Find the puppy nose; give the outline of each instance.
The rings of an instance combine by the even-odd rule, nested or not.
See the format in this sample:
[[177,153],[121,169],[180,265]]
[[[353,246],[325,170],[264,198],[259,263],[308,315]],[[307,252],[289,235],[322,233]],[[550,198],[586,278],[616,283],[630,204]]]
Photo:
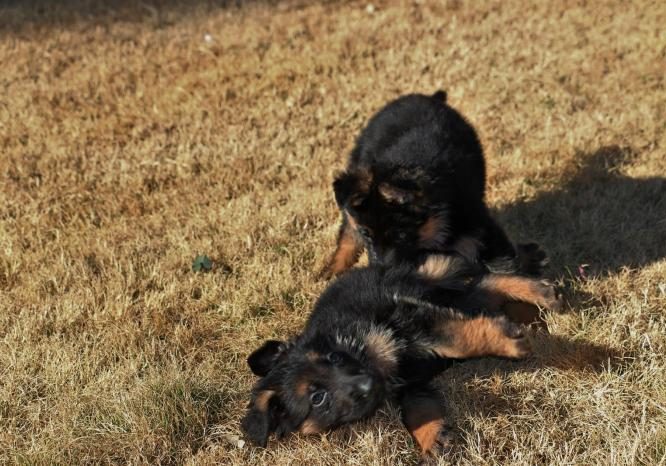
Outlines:
[[372,390],[373,386],[373,379],[369,376],[360,376],[356,383],[356,392],[361,395],[367,395]]

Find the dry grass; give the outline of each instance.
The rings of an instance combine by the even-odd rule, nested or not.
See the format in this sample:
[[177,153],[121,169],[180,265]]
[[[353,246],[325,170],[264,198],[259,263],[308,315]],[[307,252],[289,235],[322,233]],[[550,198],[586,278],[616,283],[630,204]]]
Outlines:
[[[337,217],[329,185],[365,119],[384,102],[404,92],[448,89],[451,101],[477,126],[488,153],[490,202],[515,239],[541,241],[553,257],[550,274],[565,285],[573,307],[568,314],[548,316],[553,337],[537,337],[537,356],[524,364],[489,360],[461,364],[440,378],[461,442],[451,459],[460,464],[666,464],[666,94],[666,5],[662,2],[532,2],[513,0],[485,2],[374,2],[374,12],[357,2],[263,4],[223,7],[196,0],[189,8],[174,1],[109,8],[96,1],[0,4],[0,463],[46,464],[119,463],[208,464],[393,464],[414,462],[413,445],[390,406],[370,421],[318,438],[292,438],[265,451],[232,445],[253,378],[245,366],[245,356],[264,339],[297,332],[323,285],[313,277],[333,247]],[[190,272],[191,259],[202,252],[212,257],[216,268],[206,275]],[[579,277],[578,265],[588,263],[586,280]]]

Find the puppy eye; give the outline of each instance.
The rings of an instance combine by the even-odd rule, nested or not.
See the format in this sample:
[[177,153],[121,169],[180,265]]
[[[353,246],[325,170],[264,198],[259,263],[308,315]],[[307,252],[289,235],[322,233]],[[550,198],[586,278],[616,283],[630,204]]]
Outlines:
[[311,402],[313,407],[320,407],[326,400],[327,396],[327,392],[323,390],[320,390],[315,392],[310,395],[310,400]]
[[338,352],[333,352],[328,354],[328,361],[332,364],[338,364],[342,362],[342,355]]

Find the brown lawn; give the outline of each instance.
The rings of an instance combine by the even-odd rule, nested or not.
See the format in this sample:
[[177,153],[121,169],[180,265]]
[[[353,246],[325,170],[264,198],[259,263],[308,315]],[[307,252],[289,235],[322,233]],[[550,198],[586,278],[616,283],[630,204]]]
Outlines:
[[[439,378],[460,443],[443,464],[665,464],[666,455],[666,3],[645,1],[473,1],[349,2],[251,2],[219,6],[205,1],[117,2],[59,0],[0,3],[0,464],[410,464],[416,460],[413,443],[401,426],[396,408],[388,407],[371,420],[316,438],[291,437],[262,451],[234,441],[254,378],[245,365],[246,355],[266,338],[283,338],[298,331],[324,284],[314,277],[334,245],[337,217],[330,184],[365,120],[386,101],[402,93],[446,88],[450,100],[477,128],[485,146],[489,170],[488,200],[515,241],[538,240],[553,257],[548,275],[564,287],[571,307],[565,314],[546,316],[552,336],[535,336],[536,356],[520,363],[488,359],[458,365]],[[211,273],[192,273],[190,264],[197,254],[208,254],[215,264]]]

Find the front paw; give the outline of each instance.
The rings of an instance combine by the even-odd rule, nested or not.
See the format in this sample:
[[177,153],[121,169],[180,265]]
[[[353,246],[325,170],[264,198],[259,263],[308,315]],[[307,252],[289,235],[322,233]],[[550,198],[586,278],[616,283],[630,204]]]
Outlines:
[[426,466],[434,465],[438,464],[440,457],[444,457],[451,454],[455,443],[456,437],[452,430],[447,426],[442,426],[435,439],[429,448],[422,450],[419,465]]
[[537,283],[538,291],[542,298],[542,302],[538,304],[547,309],[560,312],[564,309],[564,302],[561,295],[550,281],[546,280],[542,280]]
[[532,351],[531,344],[525,332],[525,328],[510,321],[502,316],[500,324],[505,336],[500,347],[499,355],[502,356],[513,359],[523,359],[529,356]]

